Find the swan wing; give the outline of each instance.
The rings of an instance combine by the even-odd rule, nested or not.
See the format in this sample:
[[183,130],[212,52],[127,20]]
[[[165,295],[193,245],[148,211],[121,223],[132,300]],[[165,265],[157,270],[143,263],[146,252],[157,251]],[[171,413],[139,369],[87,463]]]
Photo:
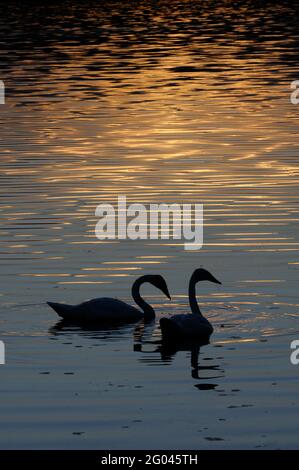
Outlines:
[[209,336],[213,331],[212,325],[206,319],[195,314],[180,314],[170,317],[169,319],[165,318],[166,322],[160,322],[162,330],[162,333],[164,328],[164,332],[175,333],[178,335],[193,338],[198,337]]
[[143,315],[141,311],[130,305],[120,300],[113,298],[97,298],[84,302],[77,306],[77,310],[82,320],[87,321],[99,321],[104,323],[107,322],[122,322],[135,321],[141,319]]

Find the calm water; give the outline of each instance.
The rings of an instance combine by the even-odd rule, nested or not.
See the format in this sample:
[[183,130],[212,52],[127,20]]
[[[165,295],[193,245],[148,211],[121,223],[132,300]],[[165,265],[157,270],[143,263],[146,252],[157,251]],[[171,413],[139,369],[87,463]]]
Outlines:
[[[298,55],[299,38],[297,13],[285,2],[245,3],[232,9],[229,2],[216,2],[213,8],[203,1],[146,2],[92,2],[83,6],[72,2],[45,7],[1,7],[1,78],[6,83],[6,105],[1,107],[1,239],[0,337],[6,344],[7,363],[1,367],[0,416],[1,448],[148,448],[211,448],[298,448],[298,367],[290,365],[290,341],[299,338],[298,313],[299,252],[298,217],[299,208],[298,107],[290,104],[290,82],[299,78]],[[222,287],[205,283],[197,287],[201,306],[216,327],[210,343],[197,351],[161,351],[159,323],[99,331],[60,327],[55,313],[45,304],[46,299],[74,303],[96,296],[109,295],[131,302],[130,287],[137,276],[147,273],[164,274],[174,301],[168,302],[151,287],[143,287],[144,296],[156,306],[157,316],[188,311],[187,286],[191,271],[202,265],[223,282]],[[126,195],[129,202],[179,202],[204,203],[204,247],[196,252],[186,252],[178,241],[129,241],[101,242],[94,237],[95,207],[102,202],[115,203],[118,195]]]

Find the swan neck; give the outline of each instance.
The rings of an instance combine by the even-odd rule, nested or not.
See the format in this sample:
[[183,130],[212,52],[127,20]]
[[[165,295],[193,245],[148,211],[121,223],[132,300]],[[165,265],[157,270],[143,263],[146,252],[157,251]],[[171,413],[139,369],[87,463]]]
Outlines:
[[135,302],[140,308],[143,312],[146,319],[150,319],[155,317],[155,312],[152,306],[150,305],[141,297],[140,292],[140,288],[143,283],[147,282],[147,280],[146,276],[142,276],[141,278],[137,279],[134,283],[132,287],[132,296]]
[[194,275],[192,275],[189,284],[189,302],[192,313],[195,314],[202,316],[202,314],[199,308],[196,297],[196,284],[197,282]]

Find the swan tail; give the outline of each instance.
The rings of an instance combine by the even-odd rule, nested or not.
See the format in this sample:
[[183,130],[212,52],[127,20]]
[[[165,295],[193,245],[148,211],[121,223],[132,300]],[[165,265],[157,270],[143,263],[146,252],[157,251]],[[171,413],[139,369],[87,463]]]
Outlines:
[[47,303],[58,315],[64,319],[69,320],[73,319],[74,317],[74,307],[70,305],[52,302],[47,302]]
[[181,333],[181,331],[179,327],[175,322],[170,319],[166,318],[161,318],[160,320],[160,324],[162,335],[163,336],[168,339],[174,339],[180,337]]

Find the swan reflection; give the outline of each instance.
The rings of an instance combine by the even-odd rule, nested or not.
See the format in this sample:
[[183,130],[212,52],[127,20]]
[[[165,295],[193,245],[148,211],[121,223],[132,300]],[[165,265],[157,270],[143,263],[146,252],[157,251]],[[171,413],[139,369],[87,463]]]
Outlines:
[[[224,371],[219,364],[207,365],[202,365],[199,360],[201,349],[205,346],[209,344],[209,340],[204,340],[198,341],[192,340],[170,341],[162,337],[160,330],[157,329],[157,325],[154,321],[150,322],[142,321],[134,325],[129,325],[125,323],[120,323],[116,325],[80,325],[65,320],[61,320],[51,327],[48,332],[52,335],[66,337],[70,335],[81,335],[85,338],[101,341],[110,342],[117,342],[131,337],[133,341],[133,351],[138,354],[138,361],[148,365],[171,365],[179,352],[190,352],[190,369],[192,378],[201,382],[194,386],[201,390],[206,390],[213,389],[218,385],[213,383],[203,383],[202,380],[208,380],[222,378],[224,374]],[[213,359],[205,357],[204,360]]]
[[[202,347],[209,344],[209,340],[203,341],[191,341],[187,340],[176,343],[163,339],[156,341],[143,341],[134,344],[134,351],[142,353],[141,361],[150,365],[159,361],[165,364],[169,364],[173,362],[177,353],[182,352],[190,352],[190,366],[192,378],[200,380],[205,379],[214,379],[223,377],[223,371],[218,364],[205,366],[199,364],[200,351]],[[208,377],[203,373],[206,371],[212,371],[216,373]],[[154,347],[149,349],[149,345]]]

